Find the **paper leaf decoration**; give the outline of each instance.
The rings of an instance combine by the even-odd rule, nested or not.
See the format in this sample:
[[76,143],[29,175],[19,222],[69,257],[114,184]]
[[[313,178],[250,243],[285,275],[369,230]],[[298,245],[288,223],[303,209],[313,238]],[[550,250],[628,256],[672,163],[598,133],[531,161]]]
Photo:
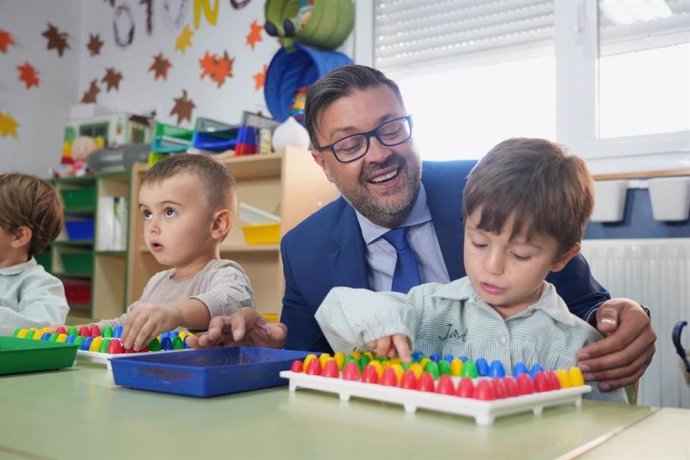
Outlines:
[[186,24],[183,29],[178,36],[176,40],[175,50],[183,54],[185,54],[188,47],[192,46],[192,38],[195,32]]
[[265,83],[265,79],[268,65],[263,65],[263,67],[262,71],[258,72],[257,73],[253,75],[254,81],[255,79],[255,90],[258,90],[264,87]]
[[100,54],[100,50],[104,43],[101,39],[99,34],[89,34],[90,38],[86,48],[89,50],[91,56],[95,56]]
[[14,41],[11,34],[7,31],[3,29],[0,29],[0,51],[2,51],[2,53],[6,53],[11,45],[14,45]]
[[250,26],[250,31],[246,38],[246,44],[254,50],[256,42],[262,41],[262,37],[261,33],[263,29],[263,26],[259,24],[255,19]]
[[96,103],[96,98],[101,89],[97,86],[97,81],[95,79],[91,81],[89,89],[85,92],[81,100],[81,103]]
[[154,62],[149,68],[149,72],[154,72],[154,78],[156,81],[160,78],[167,81],[167,72],[172,66],[172,65],[162,52],[155,56],[154,57]]
[[203,79],[207,76],[220,87],[225,83],[225,79],[233,77],[233,66],[234,58],[230,58],[225,51],[222,57],[206,52],[203,58],[198,61],[202,71],[200,78]]
[[19,125],[9,112],[0,112],[0,137],[4,137],[11,136],[17,139],[17,129]]
[[39,85],[38,73],[32,65],[27,62],[23,65],[17,66],[20,74],[19,76],[19,80],[24,82],[27,89],[29,89],[34,86],[38,87]]
[[183,89],[182,92],[182,96],[174,99],[175,103],[173,108],[170,113],[170,116],[177,115],[177,125],[181,124],[182,120],[186,120],[191,121],[191,115],[193,110],[196,106],[191,99],[187,98],[187,91]]
[[119,90],[119,83],[123,78],[122,73],[117,71],[113,68],[107,68],[105,77],[101,81],[102,83],[106,83],[106,91],[108,92],[112,89]]
[[67,41],[68,34],[60,32],[57,28],[50,23],[48,23],[48,29],[41,34],[48,40],[47,49],[56,49],[61,58],[65,49],[69,49],[69,45]]

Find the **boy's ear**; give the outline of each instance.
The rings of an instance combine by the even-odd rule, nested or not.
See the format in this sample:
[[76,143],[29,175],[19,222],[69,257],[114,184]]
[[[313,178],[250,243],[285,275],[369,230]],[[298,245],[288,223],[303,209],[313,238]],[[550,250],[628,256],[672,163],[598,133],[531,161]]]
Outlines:
[[553,272],[557,272],[562,270],[573,257],[580,253],[580,245],[576,244],[559,257],[552,265],[551,270]]
[[228,209],[224,209],[214,213],[211,231],[211,234],[213,238],[221,240],[226,237],[230,230],[232,226],[234,220],[234,216],[232,212]]
[[29,245],[31,241],[33,234],[32,230],[26,226],[20,226],[17,230],[14,235],[11,243],[12,247],[16,249]]

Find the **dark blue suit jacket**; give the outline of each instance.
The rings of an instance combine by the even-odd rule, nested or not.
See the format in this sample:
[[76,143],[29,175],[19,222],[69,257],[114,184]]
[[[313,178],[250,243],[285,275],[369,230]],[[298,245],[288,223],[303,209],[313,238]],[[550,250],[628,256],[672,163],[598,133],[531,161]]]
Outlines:
[[[354,209],[341,197],[310,216],[284,236],[281,242],[281,252],[286,284],[281,319],[289,328],[285,348],[292,349],[332,352],[314,317],[315,312],[331,288],[338,286],[358,288],[369,288],[366,249]],[[423,162],[423,182],[434,227],[451,281],[465,276],[463,257],[464,227],[462,217],[462,194],[466,179],[475,161]],[[574,314],[585,319],[598,304],[610,297],[607,291],[593,279],[587,263],[582,256],[577,256],[560,272],[550,274],[547,280],[555,285],[559,293]]]

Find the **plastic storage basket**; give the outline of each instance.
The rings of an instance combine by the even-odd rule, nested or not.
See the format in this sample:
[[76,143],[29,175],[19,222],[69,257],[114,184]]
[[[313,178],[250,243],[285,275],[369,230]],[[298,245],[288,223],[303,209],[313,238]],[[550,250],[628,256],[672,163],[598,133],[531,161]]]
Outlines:
[[91,210],[95,209],[96,203],[96,191],[95,187],[83,187],[85,188],[64,189],[60,191],[64,206],[67,211],[80,210]]

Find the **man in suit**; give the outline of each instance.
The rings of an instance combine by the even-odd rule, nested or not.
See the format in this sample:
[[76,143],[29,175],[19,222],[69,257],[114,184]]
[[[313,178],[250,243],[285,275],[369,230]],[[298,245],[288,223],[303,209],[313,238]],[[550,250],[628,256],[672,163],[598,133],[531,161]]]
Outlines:
[[[396,266],[396,251],[384,236],[390,229],[405,227],[408,242],[416,257],[419,282],[446,282],[465,276],[462,250],[464,230],[461,214],[463,188],[474,161],[421,162],[413,143],[411,118],[407,113],[397,85],[377,70],[365,66],[351,65],[335,69],[316,83],[308,93],[305,110],[307,127],[311,138],[313,157],[343,196],[315,213],[285,235],[280,244],[286,284],[281,321],[285,325],[254,327],[255,315],[246,311],[247,317],[236,321],[233,333],[227,319],[217,319],[208,332],[216,343],[229,335],[234,340],[260,333],[263,344],[280,346],[287,330],[286,348],[330,352],[330,348],[313,315],[330,289],[336,285],[377,290],[391,290]],[[587,380],[598,380],[603,391],[626,385],[638,380],[652,359],[656,337],[648,316],[639,304],[629,299],[610,299],[609,293],[594,280],[583,256],[577,256],[563,270],[548,277],[574,314],[592,323],[606,338],[581,350],[577,358]]]

